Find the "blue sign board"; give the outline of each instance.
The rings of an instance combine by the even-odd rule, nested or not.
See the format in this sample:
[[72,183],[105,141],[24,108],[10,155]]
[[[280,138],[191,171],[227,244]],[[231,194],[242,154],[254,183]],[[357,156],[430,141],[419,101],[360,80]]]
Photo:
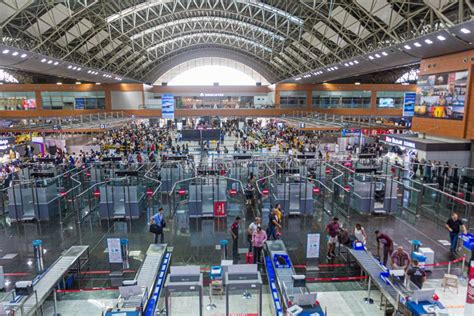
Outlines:
[[165,94],[163,95],[162,96],[162,117],[166,119],[174,119],[174,112],[175,102],[174,95],[172,94]]
[[415,108],[416,97],[416,93],[415,92],[411,92],[409,93],[405,93],[404,98],[403,112],[403,116],[405,116],[409,117],[414,116]]
[[85,109],[85,98],[75,98],[75,109],[77,110],[81,110]]

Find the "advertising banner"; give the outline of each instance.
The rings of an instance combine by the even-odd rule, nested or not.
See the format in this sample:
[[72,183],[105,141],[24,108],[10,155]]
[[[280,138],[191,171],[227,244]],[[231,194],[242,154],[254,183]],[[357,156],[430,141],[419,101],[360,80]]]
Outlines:
[[23,102],[23,109],[27,110],[30,109],[36,109],[36,99],[24,99]]
[[75,104],[74,108],[77,110],[81,110],[85,109],[85,98],[75,98]]
[[416,116],[420,117],[444,119],[462,120],[464,116],[465,101],[467,86],[468,71],[441,73],[437,74],[420,76],[417,81],[417,97],[414,111]]
[[306,258],[309,259],[314,259],[319,258],[320,248],[320,236],[319,232],[314,234],[307,234],[307,241]]
[[109,259],[109,263],[122,263],[123,261],[121,249],[121,242],[120,238],[109,238],[107,239],[108,251]]
[[414,116],[415,112],[416,95],[417,94],[413,92],[411,93],[405,93],[404,97],[403,114],[404,117],[410,117]]
[[163,95],[162,96],[162,118],[169,119],[174,119],[174,114],[175,102],[174,95],[172,94],[165,94]]

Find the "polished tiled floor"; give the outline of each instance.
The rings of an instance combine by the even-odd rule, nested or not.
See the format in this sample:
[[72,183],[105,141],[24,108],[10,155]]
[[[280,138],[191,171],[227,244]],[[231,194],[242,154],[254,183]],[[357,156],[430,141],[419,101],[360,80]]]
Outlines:
[[[144,213],[140,219],[131,221],[102,221],[94,214],[79,224],[71,217],[60,226],[57,220],[37,223],[9,223],[8,218],[3,217],[0,222],[0,263],[7,274],[16,273],[7,277],[9,290],[15,281],[31,279],[39,272],[33,256],[32,240],[41,239],[46,250],[44,257],[44,266],[48,266],[66,249],[73,245],[81,244],[90,246],[90,259],[89,270],[109,270],[106,248],[106,238],[111,237],[129,238],[130,269],[135,270],[139,268],[145,252],[154,237],[148,231],[148,215]],[[165,233],[165,242],[173,248],[172,265],[195,264],[208,267],[220,263],[221,251],[216,247],[222,239],[230,239],[228,230],[233,218],[198,219],[188,218],[186,203],[169,221]],[[410,218],[406,220],[396,216],[369,216],[353,214],[348,218],[337,214],[346,227],[352,228],[357,222],[364,226],[369,236],[368,248],[373,251],[375,247],[374,231],[378,229],[390,235],[396,243],[410,250],[410,240],[417,239],[435,251],[435,261],[440,262],[452,259],[448,248],[438,241],[448,239],[447,232],[440,226],[424,218]],[[327,307],[331,315],[383,315],[375,305],[367,306],[362,301],[366,288],[357,284],[345,283],[311,284],[316,291],[321,292],[320,299],[323,306]],[[283,222],[282,238],[285,242],[294,264],[298,265],[305,264],[306,233],[311,232],[321,232],[325,238],[324,227],[331,217],[317,208],[313,216],[285,218]],[[60,310],[64,308],[63,315],[77,315],[69,313],[76,304],[85,310],[90,310],[92,314],[113,303],[110,297],[99,298],[80,294],[78,298],[67,296],[59,305]],[[246,206],[242,202],[243,198],[239,197],[234,206],[234,213],[243,216],[239,246],[244,253],[247,246],[245,238],[245,229],[256,214],[260,214],[262,208],[258,205]],[[110,286],[107,274],[88,274],[76,279],[75,288]],[[332,268],[322,268],[317,276],[324,277],[359,275],[360,271],[357,266],[349,265],[344,267]],[[440,294],[445,297],[453,307],[453,311],[460,310],[463,295],[451,298],[450,293]],[[445,268],[436,268],[431,277],[434,281],[440,279],[445,272]],[[324,256],[326,247],[324,241],[321,246],[321,262],[328,262]],[[169,216],[168,201],[163,196],[162,202]],[[218,315],[223,311],[217,302],[218,309],[209,315]],[[264,308],[271,308],[267,293]],[[453,267],[453,273],[459,273],[459,265]],[[127,278],[134,278],[133,273],[128,273]],[[1,259],[6,255],[10,255],[11,259]],[[229,141],[228,147],[232,147],[233,141]],[[338,258],[330,262],[341,262]],[[155,209],[161,204],[154,203]]]

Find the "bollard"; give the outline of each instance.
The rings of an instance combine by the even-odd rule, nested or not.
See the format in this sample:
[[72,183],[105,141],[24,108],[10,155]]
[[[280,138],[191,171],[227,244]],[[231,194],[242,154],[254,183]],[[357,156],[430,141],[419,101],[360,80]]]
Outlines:
[[221,260],[227,260],[228,250],[228,240],[227,240],[224,239],[220,241],[221,251]]
[[36,239],[38,240],[33,240],[32,245],[33,245],[34,257],[37,259],[43,259],[43,253],[42,240]]
[[451,260],[448,264],[448,270],[447,274],[452,274],[450,273],[451,269]]

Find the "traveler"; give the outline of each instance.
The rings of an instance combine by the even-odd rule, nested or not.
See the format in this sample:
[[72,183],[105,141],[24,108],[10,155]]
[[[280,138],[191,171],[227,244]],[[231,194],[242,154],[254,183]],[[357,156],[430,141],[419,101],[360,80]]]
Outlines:
[[275,241],[277,238],[277,228],[281,228],[281,226],[279,223],[278,218],[276,214],[276,210],[277,209],[273,208],[269,215],[269,219],[267,233],[268,239],[271,239],[272,236]]
[[252,242],[254,259],[256,264],[260,263],[262,259],[262,253],[264,244],[267,239],[267,235],[265,231],[260,227],[262,226],[257,226],[256,231],[253,233],[252,238]]
[[166,223],[164,217],[163,211],[164,211],[162,207],[161,206],[157,214],[153,215],[150,219],[150,232],[154,233],[155,234],[154,243],[158,243],[158,235],[160,235],[160,243],[164,243],[164,235],[163,228],[167,227],[166,226]]
[[392,253],[393,249],[393,240],[386,234],[380,232],[380,231],[376,230],[375,232],[377,244],[377,255],[380,259],[381,258],[380,253],[380,244],[383,244],[383,255],[382,262],[385,266],[386,265],[388,258],[388,256]]
[[238,250],[238,242],[239,230],[239,226],[241,219],[239,216],[237,216],[234,221],[230,228],[231,238],[232,236],[232,248],[233,260],[236,261],[237,261],[239,257]]
[[423,283],[425,282],[426,278],[426,272],[422,269],[419,267],[419,263],[416,259],[412,261],[412,266],[408,269],[406,273],[409,277],[409,280],[414,284],[420,289],[422,289]]
[[402,246],[398,246],[396,250],[392,253],[391,257],[391,261],[392,269],[404,269],[406,272],[410,264],[410,255],[405,251],[404,250]]
[[368,239],[364,228],[362,227],[360,223],[357,223],[353,231],[353,234],[357,240],[361,242],[365,245],[366,245],[367,239]]
[[328,241],[327,258],[330,259],[334,257],[335,257],[335,249],[337,241],[337,237],[341,228],[339,223],[339,219],[335,216],[332,221],[326,225],[326,229],[325,229],[328,235]]
[[254,188],[251,183],[247,183],[244,190],[246,197],[246,205],[251,205],[253,201],[254,192]]
[[256,217],[254,221],[255,222],[250,223],[250,224],[247,231],[247,240],[249,244],[249,252],[252,252],[252,238],[257,229],[257,227],[259,227],[261,223],[261,221],[260,217]]
[[450,217],[445,225],[446,228],[449,232],[449,236],[451,245],[450,249],[451,253],[456,254],[457,250],[457,246],[459,235],[462,227],[463,231],[463,235],[467,233],[467,230],[464,224],[459,218],[457,213],[452,213],[451,217]]

